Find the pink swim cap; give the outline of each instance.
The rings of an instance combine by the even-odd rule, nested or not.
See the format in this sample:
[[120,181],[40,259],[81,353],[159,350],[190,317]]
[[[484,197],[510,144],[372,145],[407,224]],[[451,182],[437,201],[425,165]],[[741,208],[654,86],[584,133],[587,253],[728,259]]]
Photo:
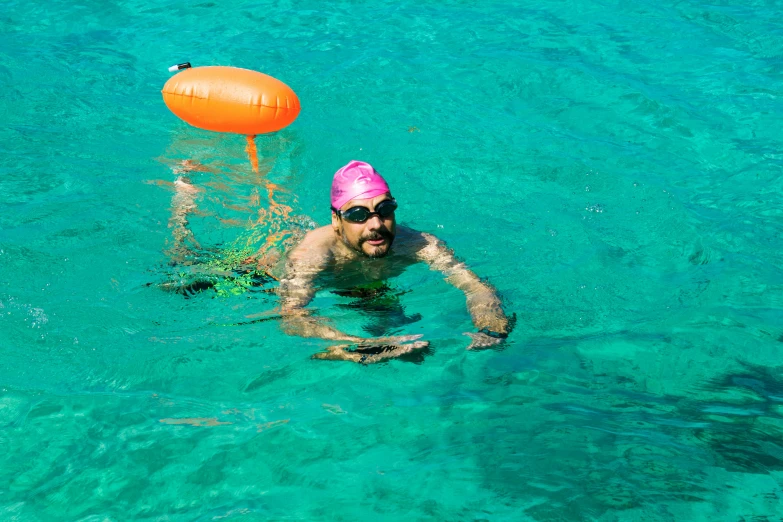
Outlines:
[[372,166],[364,162],[353,160],[335,173],[331,189],[331,206],[339,210],[346,203],[353,199],[371,199],[380,195],[390,192],[389,188],[385,180],[375,170]]

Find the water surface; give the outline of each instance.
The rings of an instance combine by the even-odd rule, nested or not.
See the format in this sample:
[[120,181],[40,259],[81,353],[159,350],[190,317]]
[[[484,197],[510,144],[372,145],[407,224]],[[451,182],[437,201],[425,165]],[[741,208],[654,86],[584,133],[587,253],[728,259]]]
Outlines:
[[[783,460],[783,327],[783,213],[780,2],[460,2],[230,2],[176,3],[10,0],[0,18],[0,492],[2,520],[80,520],[774,520],[779,514]],[[499,292],[518,325],[502,351],[468,352],[464,332],[473,331],[462,294],[422,265],[388,282],[407,321],[388,321],[387,333],[422,333],[432,346],[422,359],[367,366],[310,360],[329,343],[285,336],[274,318],[274,282],[254,286],[223,278],[217,288],[186,296],[160,287],[193,274],[170,264],[172,186],[182,160],[205,167],[189,174],[198,192],[189,225],[209,259],[228,260],[258,246],[282,220],[269,218],[266,182],[280,187],[274,197],[302,228],[328,223],[328,186],[333,172],[353,158],[371,162],[392,184],[402,223],[438,235]],[[192,129],[168,112],[159,96],[169,65],[185,61],[253,68],[282,79],[298,93],[304,111],[289,129],[257,139],[264,177],[254,176],[244,153],[244,138]],[[311,305],[345,331],[366,336],[379,319],[325,288]]]

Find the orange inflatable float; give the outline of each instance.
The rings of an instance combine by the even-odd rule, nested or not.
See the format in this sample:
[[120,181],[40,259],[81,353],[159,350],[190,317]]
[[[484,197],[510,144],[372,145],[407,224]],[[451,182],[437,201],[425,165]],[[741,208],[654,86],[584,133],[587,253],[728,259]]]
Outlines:
[[186,122],[196,127],[217,132],[227,132],[247,135],[247,151],[254,172],[258,173],[257,150],[254,141],[254,135],[273,132],[286,127],[296,119],[300,111],[299,99],[291,88],[275,78],[256,71],[226,66],[211,66],[192,68],[188,62],[170,67],[170,71],[181,71],[167,81],[162,90],[164,102],[173,113]]
[[292,89],[282,82],[270,76],[252,70],[223,66],[207,66],[185,69],[168,80],[162,90],[164,102],[173,113],[186,122],[196,127],[212,131],[242,134],[250,136],[277,131],[287,126],[296,119],[300,111],[300,102]]

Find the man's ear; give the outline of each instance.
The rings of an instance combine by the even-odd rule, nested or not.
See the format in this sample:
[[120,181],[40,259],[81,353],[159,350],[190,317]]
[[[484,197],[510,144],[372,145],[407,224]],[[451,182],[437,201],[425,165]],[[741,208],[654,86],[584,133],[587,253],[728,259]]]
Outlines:
[[334,211],[333,210],[331,214],[332,218],[332,227],[334,231],[334,232],[339,234],[341,230],[341,226],[340,219]]

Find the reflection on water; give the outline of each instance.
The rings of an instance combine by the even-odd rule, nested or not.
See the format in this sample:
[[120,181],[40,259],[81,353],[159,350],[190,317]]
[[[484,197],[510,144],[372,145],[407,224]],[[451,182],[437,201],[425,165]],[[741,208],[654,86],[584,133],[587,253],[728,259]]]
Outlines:
[[[160,159],[170,165],[175,178],[173,182],[159,181],[152,183],[170,188],[173,192],[168,226],[171,231],[171,238],[165,252],[172,270],[168,281],[160,284],[160,288],[192,298],[205,290],[214,290],[218,296],[238,295],[259,289],[270,293],[270,286],[280,275],[281,263],[286,252],[298,243],[316,225],[309,217],[293,214],[293,208],[298,204],[296,195],[289,189],[270,180],[276,162],[287,154],[285,140],[259,138],[261,149],[256,149],[256,141],[249,138],[245,152],[250,155],[247,163],[228,162],[203,155],[206,147],[215,145],[221,139],[217,137],[210,143],[193,144],[191,137],[171,147],[170,153],[195,153],[201,159],[189,158],[181,160]],[[241,228],[223,247],[212,246],[198,238],[201,232],[214,235],[214,227],[201,228],[194,220],[216,219],[222,229]]]

